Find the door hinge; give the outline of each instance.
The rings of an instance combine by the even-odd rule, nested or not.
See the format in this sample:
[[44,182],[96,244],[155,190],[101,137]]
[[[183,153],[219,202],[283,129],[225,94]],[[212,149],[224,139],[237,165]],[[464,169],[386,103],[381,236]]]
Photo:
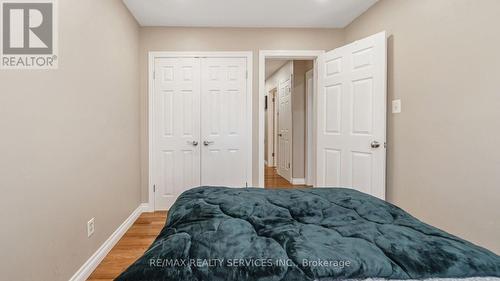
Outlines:
[[156,80],[156,71],[153,71],[153,80]]
[[246,71],[246,79],[248,79],[248,71]]
[[275,155],[274,151],[272,154],[272,157],[276,156]]
[[291,163],[288,163],[288,167],[290,170],[291,166]]
[[153,192],[156,192],[156,185],[153,185]]
[[246,188],[248,188],[248,182],[246,182]]

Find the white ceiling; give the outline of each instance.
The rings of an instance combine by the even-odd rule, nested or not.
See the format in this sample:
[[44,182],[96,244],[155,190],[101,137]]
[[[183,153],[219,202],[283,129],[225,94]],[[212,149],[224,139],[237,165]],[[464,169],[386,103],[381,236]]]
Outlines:
[[271,59],[266,59],[265,64],[265,78],[266,80],[271,76],[284,65],[290,60]]
[[186,26],[209,27],[305,27],[328,28],[343,28],[379,0],[146,0],[123,0],[126,5],[142,26]]

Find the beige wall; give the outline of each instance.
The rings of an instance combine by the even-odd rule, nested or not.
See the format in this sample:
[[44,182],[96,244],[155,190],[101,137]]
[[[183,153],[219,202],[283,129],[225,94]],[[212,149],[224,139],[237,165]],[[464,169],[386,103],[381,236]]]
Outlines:
[[[34,280],[67,281],[131,213],[140,204],[139,118],[138,47],[139,29],[135,21],[120,0],[59,0],[60,29],[59,34],[59,69],[52,71],[34,71],[0,70],[0,201],[0,275],[2,280],[30,281]],[[86,221],[95,216],[96,231],[91,238],[87,238]]]
[[306,108],[306,102],[305,73],[313,68],[313,61],[309,60],[294,60],[293,63],[293,95],[292,99],[293,139],[292,143],[293,149],[293,178],[304,179],[305,177],[305,171],[306,149],[305,145],[306,137],[306,116],[305,112]]
[[[260,49],[280,50],[285,49],[316,50],[326,50],[341,46],[344,40],[342,31],[337,29],[284,29],[222,28],[141,28],[140,37],[140,51],[141,115],[140,119],[141,129],[141,159],[142,199],[145,203],[148,199],[148,114],[147,107],[148,85],[148,51],[253,51],[253,119],[258,121],[258,53]],[[253,129],[253,182],[258,183],[258,122],[254,122]]]
[[500,253],[500,160],[500,142],[499,123],[500,95],[498,83],[500,75],[500,16],[500,0],[382,0],[346,28],[346,43],[383,30],[389,33],[388,90],[389,101],[399,97],[402,101],[402,114],[388,116],[388,143],[387,195],[389,200],[429,223]]

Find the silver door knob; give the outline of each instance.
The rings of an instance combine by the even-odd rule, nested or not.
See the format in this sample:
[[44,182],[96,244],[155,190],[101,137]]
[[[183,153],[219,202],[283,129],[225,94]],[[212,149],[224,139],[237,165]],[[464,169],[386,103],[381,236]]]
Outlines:
[[206,146],[207,146],[214,143],[214,141],[205,141],[202,143]]
[[379,148],[381,144],[377,141],[372,141],[371,144],[371,148]]
[[193,145],[194,146],[198,146],[199,142],[198,144],[198,141],[187,141],[187,143]]

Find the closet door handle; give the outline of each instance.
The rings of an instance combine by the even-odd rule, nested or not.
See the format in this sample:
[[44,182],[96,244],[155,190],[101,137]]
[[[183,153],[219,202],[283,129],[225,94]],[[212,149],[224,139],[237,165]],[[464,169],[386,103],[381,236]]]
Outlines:
[[198,144],[198,141],[187,141],[187,143],[193,145],[194,146],[198,146],[199,142]]
[[372,141],[370,145],[372,149],[373,148],[378,148],[382,145],[377,141]]
[[205,141],[202,143],[206,146],[207,146],[214,143],[214,141]]

